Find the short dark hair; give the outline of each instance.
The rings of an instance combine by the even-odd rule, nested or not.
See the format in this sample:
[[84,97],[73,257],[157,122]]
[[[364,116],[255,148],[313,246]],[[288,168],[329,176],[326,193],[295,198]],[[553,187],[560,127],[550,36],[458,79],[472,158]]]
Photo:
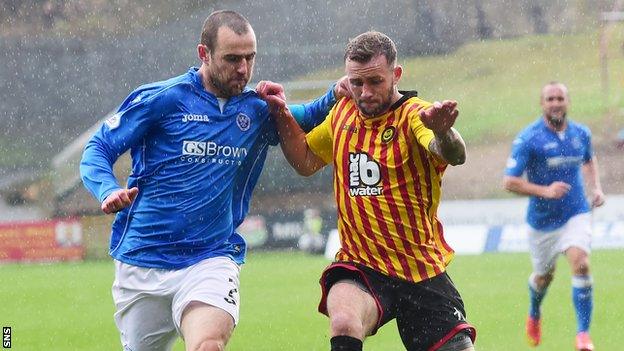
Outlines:
[[396,63],[397,52],[395,44],[389,37],[382,33],[375,31],[368,31],[357,36],[349,41],[345,50],[344,60],[350,60],[362,63],[368,62],[374,57],[381,55],[385,56],[389,65],[392,66]]
[[246,18],[237,12],[229,10],[221,10],[213,12],[206,18],[202,30],[200,43],[207,46],[211,53],[215,48],[217,39],[218,29],[223,26],[225,26],[229,28],[237,34],[240,35],[247,33],[252,27]]

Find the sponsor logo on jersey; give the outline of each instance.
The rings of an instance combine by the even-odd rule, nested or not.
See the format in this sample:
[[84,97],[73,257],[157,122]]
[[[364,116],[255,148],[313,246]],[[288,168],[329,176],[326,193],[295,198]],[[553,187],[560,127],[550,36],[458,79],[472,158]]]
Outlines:
[[557,156],[553,157],[547,158],[547,166],[551,168],[567,167],[579,165],[583,162],[583,157],[579,156]]
[[182,118],[182,122],[186,123],[187,122],[210,122],[210,120],[209,116],[205,115],[197,114],[183,114]]
[[121,113],[118,112],[106,120],[105,123],[108,127],[111,130],[115,129],[120,126]]
[[506,168],[507,168],[511,169],[516,167],[517,165],[517,160],[513,158],[508,158],[506,164]]
[[383,187],[377,185],[381,182],[380,165],[374,160],[370,158],[368,154],[364,153],[349,153],[349,196],[377,196],[382,194]]
[[392,126],[389,126],[382,132],[381,137],[382,142],[387,144],[388,143],[394,139],[396,132],[396,128]]
[[248,131],[251,125],[251,121],[249,117],[243,113],[239,113],[236,119],[237,126],[238,126],[241,131]]
[[183,144],[183,155],[188,155],[205,156],[206,152],[206,142],[188,141],[184,141]]
[[221,145],[215,142],[209,141],[183,141],[182,150],[182,155],[181,160],[190,163],[214,163],[232,165],[240,165],[243,159],[247,156],[248,152],[247,148],[227,145]]
[[543,147],[544,150],[554,149],[555,148],[558,146],[558,143],[554,142],[549,142],[551,143],[546,143]]

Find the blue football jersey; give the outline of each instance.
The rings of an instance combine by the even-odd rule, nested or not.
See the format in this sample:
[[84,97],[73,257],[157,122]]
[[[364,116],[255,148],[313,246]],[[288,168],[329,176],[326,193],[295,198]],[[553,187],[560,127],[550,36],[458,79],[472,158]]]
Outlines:
[[591,210],[585,195],[581,166],[592,159],[591,133],[587,127],[569,120],[566,129],[560,133],[555,132],[548,128],[544,120],[541,118],[522,130],[513,142],[511,156],[507,162],[506,175],[520,177],[526,171],[528,181],[540,185],[548,185],[556,181],[561,181],[570,185],[571,189],[566,195],[559,199],[547,199],[534,196],[530,196],[527,217],[527,223],[537,230],[550,231],[561,227],[573,216]]
[[[269,145],[276,145],[279,140],[266,103],[260,99],[255,91],[247,88],[239,95],[229,98],[221,110],[217,97],[204,89],[196,67],[190,69],[186,74],[164,81],[141,86],[129,95],[121,105],[116,114],[107,120],[86,145],[80,167],[81,176],[85,186],[100,202],[120,187],[113,173],[113,165],[119,156],[129,149],[132,160],[132,170],[126,187],[138,187],[139,194],[131,206],[118,212],[113,223],[110,246],[110,255],[117,260],[137,266],[170,269],[184,268],[209,257],[224,256],[231,257],[236,263],[243,263],[246,249],[244,240],[235,230],[247,213],[251,196],[265,161]],[[323,120],[335,101],[332,88],[324,96],[308,104],[294,107],[299,122],[309,129]]]

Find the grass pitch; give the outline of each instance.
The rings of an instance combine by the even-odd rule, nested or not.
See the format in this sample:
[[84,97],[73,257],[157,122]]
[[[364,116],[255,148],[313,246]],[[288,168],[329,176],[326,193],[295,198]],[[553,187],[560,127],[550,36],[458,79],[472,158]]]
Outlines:
[[[12,327],[12,350],[108,350],[121,349],[112,316],[114,311],[110,291],[113,275],[113,264],[109,261],[40,265],[9,265],[0,267],[1,288],[0,324]],[[292,252],[262,252],[250,254],[241,274],[242,285],[241,290],[242,299],[241,320],[229,345],[228,350],[329,350],[327,319],[316,311],[320,290],[317,283],[320,272],[329,263],[323,258]],[[482,351],[493,350],[529,350],[524,338],[524,324],[527,308],[526,282],[530,269],[528,254],[489,254],[476,256],[458,256],[448,269],[465,301],[468,318],[478,329],[477,349]],[[624,255],[622,251],[598,251],[592,254],[592,266],[595,282],[595,303],[592,335],[598,351],[621,350],[618,336],[621,332],[620,315],[624,309],[624,302],[619,297],[624,289]],[[543,343],[538,350],[572,350],[575,327],[574,314],[571,301],[569,270],[565,261],[560,259],[558,272],[544,304]],[[395,326],[392,322],[382,328],[378,334],[365,342],[365,350],[370,351],[403,350]],[[184,350],[180,341],[174,350]]]

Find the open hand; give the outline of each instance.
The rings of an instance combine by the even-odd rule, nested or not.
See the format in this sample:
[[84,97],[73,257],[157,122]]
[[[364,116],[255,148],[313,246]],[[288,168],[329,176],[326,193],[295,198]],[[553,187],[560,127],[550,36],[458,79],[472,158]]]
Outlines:
[[445,100],[441,103],[437,101],[433,103],[433,105],[426,109],[424,109],[419,112],[420,118],[424,126],[436,133],[445,133],[450,130],[458,116],[459,112],[457,109],[457,102],[453,100]]
[[110,194],[103,202],[101,206],[102,211],[107,214],[115,213],[131,205],[134,200],[138,194],[139,189],[136,187],[128,189],[120,189]]

